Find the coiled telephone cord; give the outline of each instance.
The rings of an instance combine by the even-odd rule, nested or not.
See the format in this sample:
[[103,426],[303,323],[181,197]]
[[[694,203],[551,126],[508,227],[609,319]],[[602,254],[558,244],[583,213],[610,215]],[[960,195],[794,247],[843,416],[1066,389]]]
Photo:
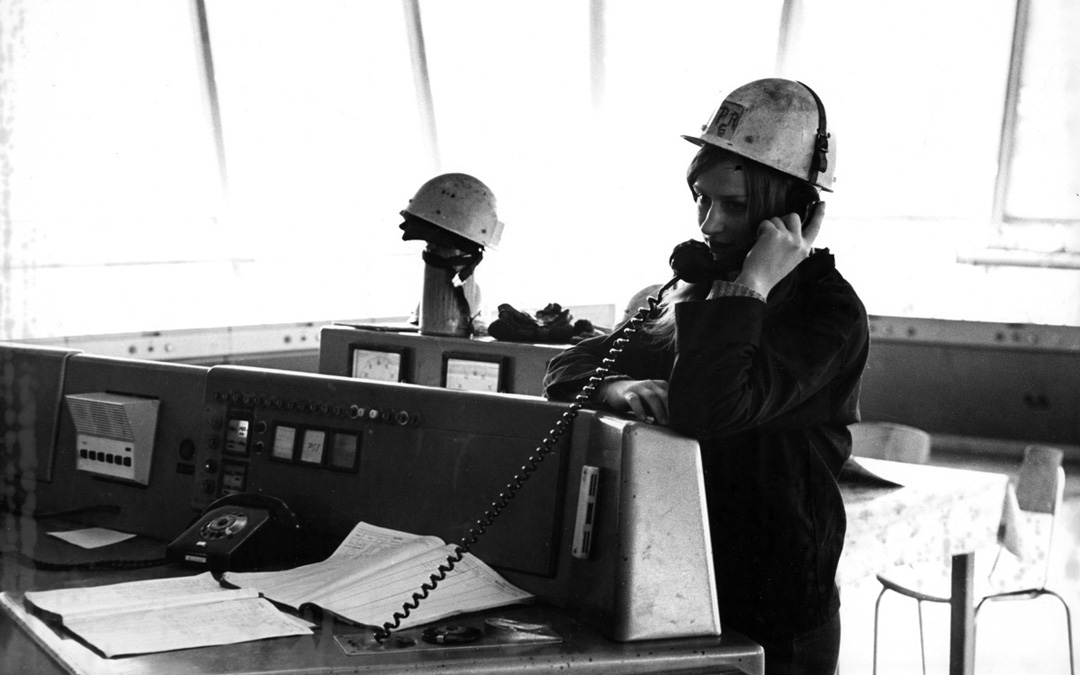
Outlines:
[[605,379],[632,336],[637,333],[659,302],[658,298],[675,283],[674,279],[653,297],[648,297],[648,305],[639,309],[635,315],[622,327],[608,354],[590,377],[587,383],[567,407],[528,460],[490,507],[462,539],[455,549],[411,598],[403,604],[402,609],[394,613],[392,620],[375,629],[374,638],[379,644],[384,643],[401,624],[457,565],[493,523],[547,456],[554,452],[554,446],[595,392],[599,384]]

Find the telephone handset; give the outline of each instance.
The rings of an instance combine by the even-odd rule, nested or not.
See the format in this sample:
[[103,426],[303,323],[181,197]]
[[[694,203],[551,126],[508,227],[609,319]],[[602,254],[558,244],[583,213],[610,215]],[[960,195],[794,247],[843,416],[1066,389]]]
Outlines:
[[300,556],[300,526],[294,512],[280,499],[263,494],[237,493],[222,497],[210,504],[201,516],[183,533],[166,546],[166,556],[168,560],[201,567],[214,572],[277,569],[295,566]]
[[[691,284],[722,278],[726,272],[730,271],[719,266],[713,257],[708,246],[700,240],[689,240],[676,245],[669,259],[669,263],[676,277]],[[799,213],[804,227],[814,215],[820,203],[817,190],[810,185],[801,183],[793,186],[788,193],[786,203],[787,213]]]
[[723,276],[725,271],[718,266],[708,246],[704,242],[695,239],[683,242],[675,246],[669,258],[669,264],[676,278],[691,283],[697,283],[717,279]]
[[786,201],[786,208],[788,213],[796,213],[800,215],[804,228],[815,212],[820,203],[818,190],[811,185],[803,183],[796,183],[789,188]]

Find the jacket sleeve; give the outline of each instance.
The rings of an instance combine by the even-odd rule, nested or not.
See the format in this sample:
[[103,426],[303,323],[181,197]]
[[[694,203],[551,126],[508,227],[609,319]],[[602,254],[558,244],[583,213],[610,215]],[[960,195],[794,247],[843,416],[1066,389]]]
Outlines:
[[673,429],[700,439],[724,436],[753,428],[803,428],[829,421],[834,411],[829,395],[830,386],[839,379],[853,377],[867,338],[865,310],[855,293],[844,283],[818,283],[773,317],[766,314],[766,304],[754,298],[726,297],[680,304],[676,309],[678,355],[671,374],[669,398]]
[[658,349],[646,343],[643,334],[626,335],[621,327],[610,334],[584,340],[568,348],[556,356],[549,362],[543,382],[545,398],[556,401],[570,401],[580,392],[611,352],[616,340],[624,336],[628,339],[621,347],[621,353],[615,355],[614,363],[609,366],[609,378],[636,379],[668,379],[672,355],[666,350]]
[[545,397],[554,401],[570,401],[580,392],[602,363],[618,335],[618,331],[611,334],[586,339],[568,348],[550,360],[543,381],[543,392]]

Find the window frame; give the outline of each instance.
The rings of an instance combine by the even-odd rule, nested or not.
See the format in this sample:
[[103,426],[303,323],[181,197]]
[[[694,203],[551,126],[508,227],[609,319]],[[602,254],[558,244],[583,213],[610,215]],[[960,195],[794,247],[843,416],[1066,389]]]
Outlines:
[[958,251],[957,262],[991,267],[1031,267],[1051,269],[1080,269],[1080,251],[1066,250],[1045,251],[1029,247],[1033,241],[1055,241],[1075,239],[1080,232],[1080,221],[1074,219],[1054,218],[1037,218],[1009,215],[1007,211],[1007,203],[1015,156],[1019,118],[1018,111],[1025,54],[1030,39],[1031,0],[1017,0],[1016,4],[1011,51],[1003,111],[998,157],[998,165],[993,194],[989,241],[986,247]]

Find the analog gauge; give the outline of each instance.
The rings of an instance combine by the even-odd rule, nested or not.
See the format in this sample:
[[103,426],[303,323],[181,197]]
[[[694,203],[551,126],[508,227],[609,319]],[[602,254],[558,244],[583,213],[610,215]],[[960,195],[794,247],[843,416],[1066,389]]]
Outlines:
[[352,374],[353,378],[392,382],[402,382],[401,372],[402,360],[402,354],[398,352],[393,352],[362,349],[353,350]]
[[460,390],[496,392],[501,391],[501,364],[497,362],[472,360],[460,358],[447,358],[444,388]]

